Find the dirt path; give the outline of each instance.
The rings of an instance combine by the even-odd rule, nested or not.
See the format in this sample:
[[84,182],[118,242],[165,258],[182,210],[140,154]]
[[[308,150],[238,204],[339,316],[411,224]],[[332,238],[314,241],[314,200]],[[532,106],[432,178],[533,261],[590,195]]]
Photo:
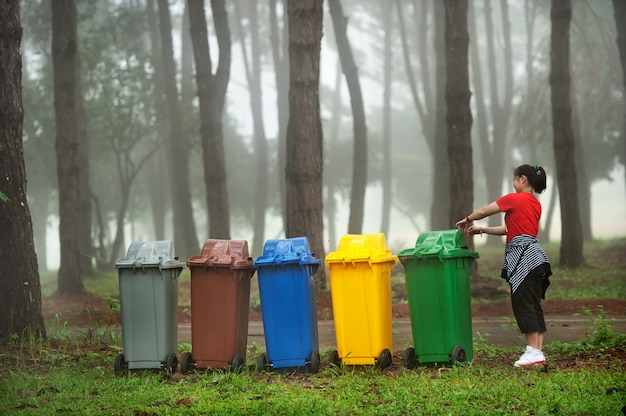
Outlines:
[[[55,295],[43,299],[43,313],[45,322],[49,323],[55,320],[62,325],[66,322],[71,326],[90,327],[112,323],[121,323],[119,312],[111,312],[107,300],[100,297],[88,294],[82,295],[69,295],[65,296]],[[584,309],[589,310],[592,316],[597,316],[600,312],[600,305],[607,315],[626,317],[626,300],[599,299],[577,300],[566,301],[549,299],[543,302],[543,307],[547,318],[554,315],[567,316],[582,314]],[[513,317],[509,301],[472,304],[472,317]],[[332,302],[329,294],[317,297],[318,315],[318,321],[333,320]],[[393,320],[411,319],[408,303],[396,303],[392,305]],[[179,311],[179,323],[191,323],[191,316],[189,308],[180,306]],[[259,310],[250,309],[249,320],[253,322],[262,320],[262,316]]]

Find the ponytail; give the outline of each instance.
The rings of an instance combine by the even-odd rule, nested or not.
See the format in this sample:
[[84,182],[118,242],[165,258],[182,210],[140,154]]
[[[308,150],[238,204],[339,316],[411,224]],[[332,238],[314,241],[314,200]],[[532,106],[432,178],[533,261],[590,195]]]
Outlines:
[[542,193],[546,188],[547,184],[546,173],[543,167],[536,165],[532,166],[527,164],[525,164],[518,167],[514,170],[514,176],[526,176],[529,183],[533,188],[536,193]]

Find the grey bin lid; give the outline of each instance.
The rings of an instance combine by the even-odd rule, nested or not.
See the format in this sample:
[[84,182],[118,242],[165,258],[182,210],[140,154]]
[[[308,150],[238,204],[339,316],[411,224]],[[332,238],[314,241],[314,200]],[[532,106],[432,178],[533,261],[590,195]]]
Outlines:
[[127,252],[127,256],[119,259],[114,266],[118,269],[123,268],[138,268],[157,267],[161,269],[183,268],[187,265],[184,262],[180,262],[175,256],[174,243],[170,240],[148,242],[138,241],[131,242]]

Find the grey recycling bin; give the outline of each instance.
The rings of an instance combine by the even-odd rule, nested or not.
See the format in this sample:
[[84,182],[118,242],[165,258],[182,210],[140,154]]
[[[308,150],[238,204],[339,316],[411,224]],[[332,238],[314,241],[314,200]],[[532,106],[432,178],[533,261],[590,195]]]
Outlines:
[[175,257],[173,242],[165,240],[152,242],[134,241],[129,247],[126,257],[118,259],[115,266],[118,271],[122,325],[123,354],[117,355],[114,366],[116,374],[122,374],[125,370],[140,369],[164,369],[173,373],[177,370],[178,362],[177,357],[178,279],[186,264]]

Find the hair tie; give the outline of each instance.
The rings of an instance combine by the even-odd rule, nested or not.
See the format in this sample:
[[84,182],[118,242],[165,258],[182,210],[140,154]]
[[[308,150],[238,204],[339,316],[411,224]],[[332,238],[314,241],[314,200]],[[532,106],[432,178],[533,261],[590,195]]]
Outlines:
[[536,165],[534,165],[534,169],[535,173],[540,174],[541,174],[540,169],[540,167]]

